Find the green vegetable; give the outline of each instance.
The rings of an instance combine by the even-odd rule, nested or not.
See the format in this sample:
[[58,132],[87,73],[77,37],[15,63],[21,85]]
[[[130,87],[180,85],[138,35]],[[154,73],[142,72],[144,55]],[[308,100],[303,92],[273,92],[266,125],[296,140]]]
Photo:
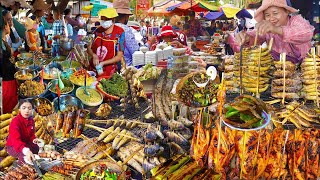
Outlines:
[[252,99],[246,98],[241,99],[245,102],[252,104],[254,102],[251,100]]
[[231,117],[239,113],[240,112],[231,106],[228,106],[227,108],[226,106],[227,112],[225,116],[227,118]]
[[107,92],[109,94],[121,97],[123,97],[127,95],[128,87],[128,85],[124,78],[119,74],[118,73],[114,73],[112,77],[109,79],[108,80],[104,78],[101,79],[100,82],[102,86],[103,91]]
[[193,95],[195,96],[193,97],[197,98],[201,98],[203,95],[201,93],[197,93]]
[[246,122],[251,120],[254,118],[252,116],[244,113],[240,113],[240,119]]
[[252,125],[252,127],[259,127],[263,125],[264,121],[262,118],[261,120],[260,120]]

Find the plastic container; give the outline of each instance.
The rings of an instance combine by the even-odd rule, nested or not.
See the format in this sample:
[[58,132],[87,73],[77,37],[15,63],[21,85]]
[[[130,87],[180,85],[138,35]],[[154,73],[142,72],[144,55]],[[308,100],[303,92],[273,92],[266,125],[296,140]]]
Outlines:
[[172,68],[188,68],[189,62],[185,62],[177,63],[173,62],[172,64]]
[[189,62],[189,56],[185,55],[181,56],[173,56],[173,63],[178,63]]

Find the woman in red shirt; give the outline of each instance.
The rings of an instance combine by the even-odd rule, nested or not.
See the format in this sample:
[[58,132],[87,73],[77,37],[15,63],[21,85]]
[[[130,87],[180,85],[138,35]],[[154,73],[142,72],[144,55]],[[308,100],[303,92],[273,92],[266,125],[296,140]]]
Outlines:
[[32,115],[33,107],[30,101],[26,99],[23,100],[20,100],[19,105],[19,109],[20,113],[14,118],[10,124],[9,129],[9,134],[8,136],[6,145],[8,154],[19,159],[19,163],[22,163],[26,161],[24,161],[24,157],[26,157],[27,161],[31,162],[34,158],[34,153],[37,154],[39,150],[39,146],[35,144],[37,141],[35,134],[35,124]]
[[99,11],[99,15],[101,19],[100,25],[95,31],[95,38],[92,44],[89,44],[88,50],[88,54],[92,56],[92,61],[91,63],[96,69],[98,65],[103,68],[103,73],[98,74],[100,76],[110,76],[118,69],[118,64],[123,57],[124,48],[125,40],[125,35],[124,30],[120,27],[114,24],[115,19],[118,15],[114,8],[106,8],[108,9],[103,9]]

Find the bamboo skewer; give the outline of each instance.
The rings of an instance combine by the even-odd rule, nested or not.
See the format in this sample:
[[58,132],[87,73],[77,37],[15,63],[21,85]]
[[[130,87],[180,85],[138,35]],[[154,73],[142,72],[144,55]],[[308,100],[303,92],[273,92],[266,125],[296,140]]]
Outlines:
[[[288,140],[289,134],[290,131],[288,129],[286,135],[285,140],[283,146],[283,151],[280,158],[278,163],[280,168],[281,169],[281,165],[284,154],[285,154],[285,150],[286,144]],[[279,174],[278,175],[278,179],[280,179],[281,172],[280,174],[281,170],[280,170]]]
[[285,66],[286,62],[286,53],[281,53],[280,56],[280,61],[282,61],[283,67],[283,85],[282,100],[282,104],[283,106],[285,102],[285,98],[286,92],[285,90],[286,86],[286,73],[285,75],[286,70]]
[[318,109],[319,107],[319,99],[318,95],[319,97],[318,92],[318,82],[317,80],[318,76],[317,65],[316,60],[316,56],[315,47],[312,47],[311,49],[311,53],[313,58],[314,68],[316,73],[315,78],[315,82],[316,98],[316,102]]
[[258,45],[257,44],[258,39],[258,35],[259,35],[257,31],[256,33],[254,42],[254,46]]
[[[259,130],[258,133],[258,142],[256,150],[254,157],[254,160],[253,163],[255,167],[257,165],[257,161],[258,157],[257,157],[259,152],[260,140],[261,134],[261,130]],[[253,173],[253,178],[258,174],[254,173],[254,170],[253,169],[251,173],[252,175]]]
[[271,38],[269,44],[268,48],[270,52],[272,49],[274,38]]
[[262,46],[259,46],[259,51],[258,66],[258,74],[257,78],[258,78],[257,82],[257,86],[256,97],[259,98],[260,98],[259,87],[260,78],[260,74],[261,60]]
[[240,63],[239,67],[240,65],[239,69],[240,67],[239,71],[240,75],[239,73],[240,77],[240,95],[244,94],[243,93],[243,82],[242,78],[243,74],[243,66],[242,68],[243,64],[243,45],[241,45],[240,48]]
[[123,119],[116,119],[102,120],[97,120],[87,119],[87,121],[86,119],[87,123],[98,123],[102,124],[112,121],[118,121],[122,122],[124,121],[128,122],[132,122],[143,125],[149,125],[149,123],[146,123],[138,121],[130,121]]
[[245,153],[246,147],[245,149],[246,143],[245,142],[247,134],[247,131],[244,131],[243,144],[243,148],[242,146],[243,150],[242,155],[243,159],[242,157],[240,168],[241,166],[240,175],[240,179],[243,179],[242,175],[243,175],[244,162],[242,161],[244,161]]
[[[116,164],[120,167],[121,170],[122,168],[122,167],[118,165],[117,161],[111,157],[107,151],[112,147],[110,147],[106,150],[102,150],[107,157],[109,158]],[[86,139],[92,142],[90,143],[93,143],[96,147],[100,147],[95,143],[97,142],[95,142],[91,139],[83,135],[85,137],[89,139]]]
[[[105,128],[101,128],[93,125],[89,125],[88,123],[88,125],[86,124],[87,127],[94,129],[100,132],[102,132],[106,130]],[[128,138],[132,139],[136,141],[141,142],[141,140],[140,139],[124,134],[120,133],[116,135],[121,135]]]

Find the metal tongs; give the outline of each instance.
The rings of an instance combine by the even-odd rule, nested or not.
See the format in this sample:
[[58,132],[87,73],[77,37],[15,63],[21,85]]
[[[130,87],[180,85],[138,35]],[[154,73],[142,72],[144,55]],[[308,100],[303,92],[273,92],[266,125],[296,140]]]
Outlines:
[[39,165],[37,160],[32,160],[33,165],[37,173],[41,178],[43,175],[39,167],[41,165]]

